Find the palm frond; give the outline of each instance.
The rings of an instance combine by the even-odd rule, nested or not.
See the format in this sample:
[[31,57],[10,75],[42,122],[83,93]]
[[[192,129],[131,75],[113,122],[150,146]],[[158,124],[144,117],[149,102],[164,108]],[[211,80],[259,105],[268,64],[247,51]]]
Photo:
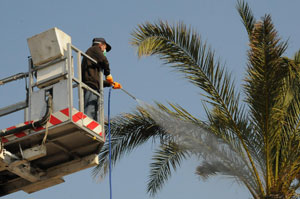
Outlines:
[[260,189],[263,194],[263,189],[262,184],[253,160],[244,140],[244,137],[237,124],[235,118],[240,118],[239,111],[239,95],[236,93],[233,82],[230,78],[229,74],[220,63],[219,61],[216,61],[214,53],[206,44],[202,42],[199,35],[193,30],[182,23],[171,26],[166,22],[161,21],[157,24],[145,23],[144,25],[140,25],[132,34],[132,45],[137,47],[138,54],[140,57],[144,55],[159,55],[159,58],[164,61],[165,64],[169,64],[180,72],[184,73],[186,78],[205,92],[203,95],[207,97],[209,103],[214,107],[219,110],[219,115],[224,118],[227,118],[229,124],[228,128],[232,129],[230,132],[234,134],[242,144],[242,145],[252,166],[252,169],[260,185]]
[[239,118],[239,97],[236,93],[233,82],[230,78],[230,74],[226,72],[223,66],[221,66],[220,62],[215,60],[215,56],[213,51],[207,47],[206,43],[202,42],[199,35],[194,31],[182,23],[171,26],[166,22],[161,21],[157,24],[146,23],[143,25],[139,25],[139,28],[132,33],[132,44],[137,47],[139,56],[148,55],[158,55],[163,60],[165,64],[169,64],[176,69],[185,74],[185,77],[189,79],[191,82],[205,91],[203,95],[207,97],[209,103],[210,103],[218,109],[224,118],[228,118],[231,129],[234,128],[234,132],[238,131],[234,119]]
[[169,102],[168,101],[168,105],[174,110],[172,110],[168,108],[164,105],[160,103],[156,102],[156,106],[161,110],[168,114],[169,114],[177,118],[180,118],[186,121],[188,121],[197,124],[203,124],[203,122],[194,116],[181,106],[180,105]]
[[294,56],[294,60],[297,65],[299,65],[300,63],[300,50],[296,52]]
[[[200,121],[193,116],[186,110],[178,105],[170,103],[168,104],[175,110],[173,111],[169,109],[161,103],[156,103],[157,108],[145,103],[143,107],[137,107],[137,111],[130,113],[121,115],[116,117],[112,119],[111,123],[112,147],[112,164],[113,166],[120,158],[129,153],[134,149],[148,141],[149,139],[156,140],[160,140],[161,144],[168,143],[172,140],[171,138],[171,134],[165,132],[165,131],[153,118],[147,111],[152,110],[156,110],[160,112],[164,112],[171,115],[184,119],[199,123]],[[93,176],[103,178],[108,171],[109,151],[109,146],[107,141],[101,151],[99,155],[99,164],[93,171]],[[105,133],[108,135],[108,132]]]
[[281,56],[284,52],[286,48],[286,43],[278,43],[281,41],[277,38],[277,34],[269,16],[266,16],[263,22],[257,23],[251,38],[251,49],[249,53],[248,76],[247,83],[245,87],[248,94],[247,101],[250,105],[251,112],[253,117],[258,122],[257,127],[259,127],[261,132],[269,132],[267,128],[267,122],[271,122],[270,113],[275,117],[277,116],[275,112],[273,112],[279,109],[273,109],[282,96],[283,80],[286,76],[288,71],[286,67],[282,64]]
[[250,37],[252,33],[252,31],[254,27],[255,21],[256,21],[251,10],[249,6],[246,2],[242,0],[238,0],[237,5],[236,7],[238,11],[244,25],[249,36]]
[[290,186],[299,175],[300,169],[300,151],[300,139],[299,135],[300,119],[300,87],[299,66],[295,60],[290,59],[283,57],[284,63],[288,69],[288,76],[284,80],[284,88],[283,90],[284,96],[281,109],[283,119],[279,120],[282,124],[282,130],[280,138],[280,141],[278,141],[278,152],[276,165],[278,168],[278,180],[276,184],[276,189],[282,189],[284,186],[284,192],[295,192],[294,186]]
[[[255,125],[252,124],[247,115],[245,109],[241,109],[240,118],[236,118],[236,122],[238,127],[242,133],[243,138],[248,149],[259,170],[264,170],[265,160],[263,155],[265,151],[261,149],[262,144],[262,139],[260,135],[255,133]],[[210,110],[204,105],[205,110],[208,117],[207,125],[209,126],[211,131],[225,142],[232,147],[233,150],[241,156],[244,156],[244,151],[239,140],[232,132],[232,129],[228,128],[229,124],[228,123],[228,119],[219,114],[219,110],[216,109]],[[221,133],[226,132],[228,133]]]
[[182,161],[190,156],[187,150],[180,146],[175,143],[170,143],[166,145],[161,145],[160,149],[155,152],[155,154],[152,159],[153,161],[151,164],[151,169],[148,182],[148,186],[147,191],[153,196],[161,189],[163,185],[168,179],[171,175],[172,169],[175,171],[177,167],[179,167]]
[[[168,136],[150,117],[147,113],[142,107],[137,108],[138,111],[130,114],[126,114],[113,118],[111,122],[112,150],[112,166],[122,157],[126,154],[131,152],[134,149],[148,141],[150,139],[158,139],[162,141]],[[103,146],[99,156],[99,164],[93,171],[93,176],[103,178],[106,174],[108,170],[109,154],[109,146],[107,141]],[[108,132],[105,133],[108,135]]]
[[[247,186],[251,186],[253,190],[255,187],[256,177],[251,172],[250,163],[246,160],[244,155],[240,148],[239,149],[232,147],[232,145],[227,143],[222,139],[212,133],[208,127],[203,123],[196,123],[192,120],[187,119],[175,111],[173,112],[164,106],[161,110],[156,109],[153,107],[146,108],[147,111],[156,122],[168,133],[174,136],[173,142],[174,142],[180,147],[184,148],[192,154],[197,156],[205,163],[203,164],[216,162],[220,163],[221,170],[226,167],[230,171],[233,176],[241,182],[246,181],[248,182]],[[157,161],[155,169],[156,175],[154,175],[156,179],[155,182],[159,182],[159,186],[167,179],[170,174],[170,170],[167,168],[168,173],[161,174],[157,178],[157,173],[158,167],[165,164],[164,159],[160,159],[161,162]],[[159,189],[158,186],[150,186],[155,189]],[[164,109],[164,113],[160,111]]]
[[249,191],[255,199],[257,199],[260,197],[256,194],[260,191],[256,188],[255,180],[254,182],[247,170],[248,169],[244,170],[240,168],[241,167],[237,168],[233,167],[224,165],[223,161],[214,161],[212,162],[204,162],[196,168],[196,174],[200,176],[201,178],[205,180],[210,177],[213,176],[218,175],[222,175],[227,176],[233,178],[238,182],[242,183],[243,184],[247,187]]
[[[248,71],[248,77],[246,81],[245,89],[247,94],[247,101],[250,107],[251,116],[256,123],[255,124],[258,134],[260,134],[263,139],[263,147],[265,151],[266,169],[265,175],[267,190],[267,194],[269,193],[271,184],[272,181],[276,180],[278,172],[278,164],[274,164],[273,163],[274,161],[278,161],[279,153],[279,146],[278,144],[282,138],[281,127],[278,123],[283,122],[285,118],[284,116],[283,101],[284,97],[283,93],[285,85],[284,80],[288,75],[289,70],[283,62],[282,55],[285,51],[287,47],[287,42],[280,42],[271,20],[271,16],[267,15],[260,22],[256,23],[250,38],[250,45]],[[278,151],[273,153],[272,151]],[[272,168],[275,165],[276,168]]]
[[[230,74],[216,57],[214,51],[202,40],[195,30],[181,22],[173,25],[163,21],[141,24],[132,33],[132,45],[136,47],[139,58],[143,56],[156,55],[166,64],[179,71],[192,83],[201,89],[201,93],[205,98],[205,110],[209,121],[204,122],[195,117],[182,107],[176,104],[169,103],[170,108],[157,102],[155,107],[146,105],[133,114],[127,114],[114,118],[112,123],[113,165],[126,154],[151,139],[161,141],[160,149],[156,150],[151,167],[148,185],[148,192],[152,195],[157,193],[183,160],[193,155],[199,158],[200,165],[195,172],[203,178],[219,174],[231,177],[247,187],[255,199],[273,197],[292,198],[300,186],[300,86],[300,50],[296,53],[293,59],[282,57],[288,45],[279,38],[269,15],[264,16],[261,21],[256,22],[252,12],[247,3],[242,0],[238,0],[237,8],[249,36],[250,46],[248,53],[247,76],[244,88],[247,97],[245,101],[250,107],[245,107],[240,101],[240,97],[236,90]],[[95,169],[95,174],[105,174],[108,163],[108,144],[105,144],[100,154],[100,166]]]

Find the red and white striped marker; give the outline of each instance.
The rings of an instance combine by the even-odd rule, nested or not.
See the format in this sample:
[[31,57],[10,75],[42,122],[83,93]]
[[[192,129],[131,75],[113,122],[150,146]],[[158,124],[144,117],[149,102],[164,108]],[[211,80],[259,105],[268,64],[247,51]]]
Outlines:
[[[103,129],[99,123],[93,120],[87,116],[83,113],[79,111],[74,108],[72,108],[72,121],[78,125],[84,127],[85,127],[101,136],[104,136]],[[57,125],[69,120],[69,108],[68,108],[61,110],[52,114],[51,114],[48,126],[49,127]],[[28,135],[28,130],[10,135],[3,137],[2,138],[2,142],[5,143],[24,137]],[[27,121],[23,123],[21,123],[21,124],[4,129],[6,131],[34,122],[32,121]],[[46,125],[44,125],[44,126],[33,130],[36,132],[42,130],[44,130]]]

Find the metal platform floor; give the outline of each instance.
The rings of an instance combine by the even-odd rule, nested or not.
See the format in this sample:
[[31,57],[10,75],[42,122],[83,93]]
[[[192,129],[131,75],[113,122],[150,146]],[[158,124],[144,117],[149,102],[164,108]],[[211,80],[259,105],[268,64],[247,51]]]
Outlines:
[[[103,146],[105,137],[101,127],[97,127],[99,124],[84,115],[74,109],[77,116],[75,114],[71,117],[66,117],[66,120],[49,127],[46,142],[42,143],[46,133],[46,127],[38,130],[27,132],[22,132],[22,136],[18,135],[14,135],[15,139],[7,139],[4,145],[4,149],[0,154],[0,197],[21,190],[30,193],[64,182],[62,177],[69,174],[91,167],[98,165],[98,154]],[[102,132],[98,132],[100,128]]]

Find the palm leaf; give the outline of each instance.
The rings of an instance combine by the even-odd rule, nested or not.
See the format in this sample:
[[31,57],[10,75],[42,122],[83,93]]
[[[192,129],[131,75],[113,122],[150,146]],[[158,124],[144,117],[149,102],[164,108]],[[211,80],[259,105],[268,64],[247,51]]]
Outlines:
[[132,33],[133,37],[132,44],[138,48],[138,56],[158,54],[164,62],[184,73],[186,77],[193,83],[203,89],[207,94],[202,93],[207,97],[209,103],[221,110],[220,113],[224,115],[224,117],[229,118],[231,128],[235,128],[234,118],[238,118],[239,97],[235,93],[234,84],[230,79],[230,75],[225,71],[218,61],[215,61],[214,54],[206,45],[205,43],[202,43],[200,37],[193,31],[182,23],[180,23],[171,27],[167,22],[161,22],[158,24],[153,24],[147,23],[144,25],[139,25],[139,29]]
[[[111,142],[112,146],[112,166],[122,157],[126,154],[131,152],[134,149],[148,141],[150,139],[154,140],[158,139],[162,142],[168,136],[150,117],[147,113],[143,108],[139,107],[136,112],[130,114],[126,114],[113,118],[111,124],[111,134],[112,138]],[[99,155],[99,164],[93,171],[93,175],[102,178],[105,176],[108,170],[109,154],[109,144],[110,143],[106,142],[103,147]],[[108,132],[105,133],[108,135]]]
[[239,13],[243,23],[245,27],[249,37],[251,37],[252,31],[254,27],[255,21],[256,21],[250,8],[248,4],[242,0],[238,0],[237,5],[236,7]]
[[251,163],[253,171],[260,185],[261,192],[263,192],[262,184],[253,160],[244,140],[244,137],[237,124],[235,118],[240,118],[239,111],[239,97],[235,91],[233,82],[230,80],[230,76],[221,65],[219,61],[216,61],[214,53],[206,44],[202,42],[199,35],[194,31],[182,23],[171,26],[166,22],[161,21],[157,24],[146,23],[143,25],[139,25],[139,28],[132,33],[132,45],[137,47],[139,56],[148,55],[158,55],[163,60],[165,64],[169,64],[179,71],[184,73],[186,77],[194,84],[199,87],[204,91],[209,103],[214,107],[219,110],[219,115],[228,120],[227,124],[229,124],[228,128],[232,129],[229,136],[233,133],[240,141]]
[[204,162],[196,168],[196,174],[200,176],[201,178],[205,180],[213,176],[218,175],[222,175],[227,176],[236,180],[236,182],[239,182],[247,187],[250,192],[255,199],[257,199],[260,197],[256,194],[260,192],[259,191],[256,186],[255,181],[251,176],[247,169],[243,169],[242,164],[241,167],[233,167],[230,165],[226,166],[223,161],[213,161],[211,162]]
[[[284,58],[284,61],[287,66],[289,70],[288,76],[285,79],[285,86],[286,94],[284,98],[284,105],[281,110],[284,111],[284,121],[282,129],[282,134],[279,147],[277,160],[278,164],[278,179],[280,179],[276,184],[276,189],[282,189],[285,193],[295,192],[298,186],[291,186],[299,174],[300,170],[300,155],[299,151],[300,141],[299,135],[300,117],[300,100],[299,85],[300,81],[299,74],[299,66],[295,60]],[[281,188],[284,187],[284,189]]]
[[294,56],[294,59],[295,63],[299,65],[300,63],[300,50],[296,52]]
[[[160,104],[160,110],[150,107],[146,108],[147,111],[151,116],[165,131],[174,137],[173,142],[181,149],[187,150],[191,154],[196,155],[205,164],[212,164],[217,161],[220,165],[220,171],[225,171],[221,169],[227,168],[227,174],[231,173],[231,176],[236,177],[238,181],[242,182],[247,186],[251,187],[251,190],[256,190],[256,177],[249,172],[250,164],[245,158],[244,154],[240,151],[233,147],[222,139],[218,138],[218,136],[213,134],[208,127],[203,122],[199,123],[179,113],[186,111],[181,111],[175,108],[175,112]],[[160,150],[155,159],[155,163],[151,165],[152,167],[149,184],[148,185],[148,190],[151,194],[155,194],[157,191],[168,178],[171,174],[169,163],[169,159],[174,158],[170,154],[168,149],[166,152]]]
[[284,112],[282,100],[284,96],[283,94],[284,88],[284,80],[288,73],[288,67],[284,64],[281,57],[287,46],[286,42],[280,42],[269,15],[266,15],[261,22],[256,23],[250,39],[250,45],[248,71],[248,77],[246,81],[245,89],[248,97],[246,99],[250,107],[251,116],[256,123],[255,124],[258,133],[262,136],[264,145],[266,165],[266,173],[267,194],[269,193],[271,184],[277,174],[274,175],[274,171],[278,172],[278,169],[273,170],[273,161],[279,154],[278,152],[272,153],[270,152],[279,150],[278,145],[282,135],[279,123],[284,120],[283,112]]
[[[250,107],[240,103],[240,99],[230,75],[216,57],[214,51],[203,42],[195,30],[181,23],[171,25],[163,21],[141,24],[133,31],[131,43],[136,47],[139,56],[156,55],[166,64],[179,71],[192,83],[201,89],[201,94],[205,97],[204,106],[209,121],[204,122],[191,115],[187,110],[176,104],[169,103],[170,109],[161,103],[156,103],[158,108],[147,105],[132,114],[127,114],[114,118],[112,123],[113,165],[126,154],[151,139],[155,141],[160,139],[161,147],[155,153],[152,164],[148,184],[148,191],[152,196],[160,190],[171,174],[181,163],[185,159],[193,155],[199,158],[200,163],[195,173],[205,178],[219,174],[232,177],[237,181],[244,184],[249,190],[254,198],[293,198],[300,185],[300,91],[299,50],[292,59],[283,56],[287,46],[287,42],[281,42],[269,15],[264,16],[261,21],[256,22],[247,3],[239,0],[237,4],[237,9],[249,35],[250,47],[248,54],[247,76],[244,88],[247,97],[245,101]],[[100,166],[96,168],[95,174],[105,174],[108,163],[108,145],[105,144],[100,155]]]
[[156,151],[155,154],[152,159],[154,161],[150,164],[151,169],[148,182],[148,186],[147,191],[153,196],[161,189],[163,185],[168,179],[171,175],[172,169],[176,171],[176,168],[180,166],[181,162],[185,159],[189,157],[189,153],[182,147],[181,147],[175,143],[170,142],[172,143],[170,143],[166,145],[161,145],[159,150]]

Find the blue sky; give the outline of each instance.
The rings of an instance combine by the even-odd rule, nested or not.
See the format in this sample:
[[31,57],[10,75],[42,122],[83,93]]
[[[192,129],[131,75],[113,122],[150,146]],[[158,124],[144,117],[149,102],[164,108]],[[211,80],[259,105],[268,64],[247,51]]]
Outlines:
[[[0,22],[1,26],[0,37],[1,70],[0,79],[21,72],[27,72],[27,57],[30,55],[26,39],[34,35],[56,26],[71,36],[73,45],[84,51],[90,46],[93,37],[105,37],[112,47],[112,51],[108,53],[112,74],[115,80],[121,83],[124,87],[138,98],[149,103],[156,101],[164,103],[168,101],[178,103],[199,118],[206,119],[201,102],[200,90],[189,83],[181,75],[162,65],[156,57],[149,57],[138,59],[134,48],[129,44],[130,34],[138,25],[147,21],[155,22],[161,19],[174,23],[181,21],[191,26],[201,34],[203,40],[207,41],[216,52],[216,54],[231,72],[239,89],[244,77],[247,58],[248,41],[247,34],[242,24],[235,8],[236,0],[154,0],[150,1],[142,0],[112,0],[108,1],[92,0],[81,1],[77,0],[70,1],[54,0],[49,1],[39,0],[18,1],[14,0],[0,0]],[[155,198],[159,199],[206,198],[250,198],[249,192],[241,186],[234,183],[226,177],[218,177],[202,182],[194,173],[197,161],[193,159],[185,161]],[[113,198],[130,198],[134,199],[149,198],[146,192],[146,185],[152,153],[155,148],[155,144],[149,143],[123,158],[113,170]],[[291,57],[300,47],[299,9],[300,4],[298,0],[281,1],[277,0],[248,0],[257,20],[266,13],[270,13],[276,28],[283,40],[289,40],[289,47],[285,55]],[[109,191],[107,178],[102,183],[96,183],[91,176],[91,168],[78,173],[65,177],[65,183],[29,195],[23,192],[19,192],[3,197],[5,199],[38,199],[67,198],[78,199],[87,198],[91,199],[102,198],[109,198]],[[24,81],[19,81],[0,87],[0,108],[25,99]],[[136,102],[120,91],[113,91],[111,105],[112,112],[114,116],[124,112],[130,112],[135,109]],[[0,118],[0,129],[15,125],[22,122],[22,112]]]

